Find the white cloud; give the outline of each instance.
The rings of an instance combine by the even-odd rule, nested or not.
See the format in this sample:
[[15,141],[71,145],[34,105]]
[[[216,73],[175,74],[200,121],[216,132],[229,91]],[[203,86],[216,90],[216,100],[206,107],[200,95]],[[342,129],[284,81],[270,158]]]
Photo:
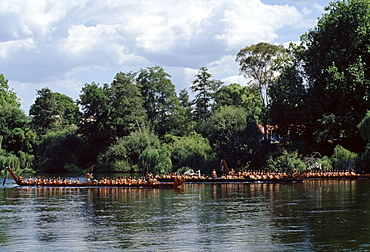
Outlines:
[[88,0],[70,1],[48,0],[2,0],[0,4],[0,20],[3,24],[0,28],[0,69],[10,83],[18,83],[16,89],[28,89],[28,93],[22,91],[22,96],[35,96],[35,90],[46,86],[57,89],[60,85],[74,100],[79,96],[77,91],[85,82],[100,81],[110,83],[117,71],[137,71],[141,67],[158,65],[171,70],[175,85],[188,88],[199,68],[203,66],[208,67],[215,78],[229,82],[241,81],[235,56],[240,49],[261,41],[282,44],[288,40],[298,40],[299,33],[288,37],[284,32],[297,32],[299,28],[305,28],[314,23],[320,13],[316,2],[284,0],[282,5],[270,0],[189,0],[177,1],[169,0]]
[[4,31],[16,39],[26,36],[49,36],[51,32],[53,32],[55,28],[55,24],[68,14],[68,11],[77,4],[69,0],[67,4],[67,2],[55,0],[29,0],[25,1],[21,0],[5,0],[0,2],[0,15],[9,20],[8,25],[2,26],[1,30]]
[[324,11],[324,7],[329,5],[315,4],[313,6],[316,12],[321,13]]
[[120,34],[119,30],[122,29],[122,25],[101,25],[86,27],[85,25],[79,24],[71,27],[68,31],[68,37],[61,42],[59,52],[74,61],[75,63],[78,62],[83,65],[93,65],[114,66],[128,64],[146,63],[145,58],[132,52],[129,52],[125,42],[125,37]]
[[245,45],[245,42],[250,43],[256,43],[262,41],[270,42],[278,37],[276,31],[280,28],[286,25],[293,25],[301,19],[301,15],[294,7],[285,5],[286,6],[272,6],[263,4],[259,1],[234,1],[235,4],[228,7],[224,12],[221,22],[226,23],[226,27],[223,33],[217,36],[217,38],[226,40],[230,47],[241,46]]
[[313,11],[313,10],[306,7],[305,6],[302,10],[302,13],[306,15],[308,15],[312,13]]
[[24,50],[35,49],[37,48],[35,43],[33,39],[31,38],[29,38],[27,39],[14,40],[12,41],[0,42],[0,59],[5,60],[10,55],[14,52],[24,49]]
[[232,75],[221,79],[221,81],[225,84],[223,85],[228,85],[232,83],[237,83],[243,86],[246,86],[248,81],[243,75]]
[[67,55],[73,58],[78,58],[85,55],[96,51],[96,49],[100,49],[118,40],[116,29],[117,25],[99,25],[91,27],[87,27],[81,24],[71,26],[68,32],[68,36],[63,42],[61,46],[61,52],[63,52]]

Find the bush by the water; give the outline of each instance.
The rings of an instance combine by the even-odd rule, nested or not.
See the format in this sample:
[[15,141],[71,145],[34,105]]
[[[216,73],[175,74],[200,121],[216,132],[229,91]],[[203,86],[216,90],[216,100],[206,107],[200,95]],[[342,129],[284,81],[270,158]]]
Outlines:
[[323,171],[329,171],[333,169],[332,163],[331,159],[327,156],[325,156],[319,160],[320,166]]
[[276,157],[272,156],[267,160],[267,164],[266,168],[269,170],[278,171],[283,171],[288,173],[292,172],[293,168],[296,171],[302,171],[306,169],[307,168],[305,164],[301,159],[297,151],[291,152],[289,152],[285,150],[283,150],[281,154]]
[[358,166],[359,159],[357,154],[348,150],[343,147],[339,145],[338,145],[334,148],[334,152],[331,158],[332,163],[335,170],[354,170],[359,167]]

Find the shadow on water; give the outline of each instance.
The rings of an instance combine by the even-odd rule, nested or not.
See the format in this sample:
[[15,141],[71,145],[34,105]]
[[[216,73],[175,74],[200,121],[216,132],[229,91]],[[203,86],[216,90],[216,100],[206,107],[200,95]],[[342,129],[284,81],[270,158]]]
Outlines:
[[13,187],[13,183],[7,183],[7,187],[0,189],[0,250],[19,251],[25,250],[52,251],[96,251],[100,250],[165,251],[256,251],[298,250],[303,251],[321,250],[368,250],[370,243],[369,233],[370,221],[370,203],[369,199],[370,181],[338,180],[308,180],[303,183],[293,184],[244,183],[226,184],[187,184],[180,190],[116,188],[49,188]]

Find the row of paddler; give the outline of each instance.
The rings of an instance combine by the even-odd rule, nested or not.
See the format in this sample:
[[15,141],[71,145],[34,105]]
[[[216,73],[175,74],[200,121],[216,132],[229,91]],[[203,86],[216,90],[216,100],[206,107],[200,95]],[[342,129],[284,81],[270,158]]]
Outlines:
[[81,181],[80,177],[75,180],[71,179],[73,178],[69,178],[53,177],[54,178],[37,177],[33,179],[30,177],[26,179],[19,175],[19,179],[20,183],[25,182],[28,184],[34,184],[38,185],[53,184],[57,185],[62,184],[79,184],[86,183],[96,185],[135,185],[157,184],[161,183],[155,178],[151,178],[147,179],[145,177],[141,177],[137,179],[136,177],[123,177],[113,178],[103,177],[101,180],[93,179],[91,175],[86,177],[86,181]]
[[315,171],[307,170],[299,172],[293,172],[289,174],[285,172],[271,171],[257,170],[253,170],[238,172],[231,171],[229,174],[224,174],[218,177],[214,169],[209,176],[195,174],[191,175],[173,173],[160,176],[154,176],[157,180],[162,181],[169,181],[177,177],[181,177],[185,181],[205,181],[203,182],[212,181],[234,181],[241,181],[245,180],[250,181],[270,181],[289,180],[318,179],[354,179],[369,178],[370,176],[369,174],[359,174],[352,171]]

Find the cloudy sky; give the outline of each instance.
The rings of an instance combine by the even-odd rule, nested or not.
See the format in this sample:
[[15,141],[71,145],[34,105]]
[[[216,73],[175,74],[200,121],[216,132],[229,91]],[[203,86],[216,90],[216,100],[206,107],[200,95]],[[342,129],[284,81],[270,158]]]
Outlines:
[[0,72],[9,80],[9,84],[21,99],[23,110],[27,113],[36,96],[36,90],[47,87],[53,91],[65,94],[77,100],[84,83],[111,83],[116,73],[123,72],[137,71],[141,68],[160,66],[171,75],[171,79],[177,90],[189,87],[200,67],[207,67],[214,78],[223,81],[227,84],[234,82],[245,84],[246,80],[239,74],[238,65],[235,61],[235,56],[240,49],[262,41],[274,44],[286,44],[291,41],[299,41],[300,35],[314,27],[317,20],[323,13],[330,0],[146,0],[0,0]]

